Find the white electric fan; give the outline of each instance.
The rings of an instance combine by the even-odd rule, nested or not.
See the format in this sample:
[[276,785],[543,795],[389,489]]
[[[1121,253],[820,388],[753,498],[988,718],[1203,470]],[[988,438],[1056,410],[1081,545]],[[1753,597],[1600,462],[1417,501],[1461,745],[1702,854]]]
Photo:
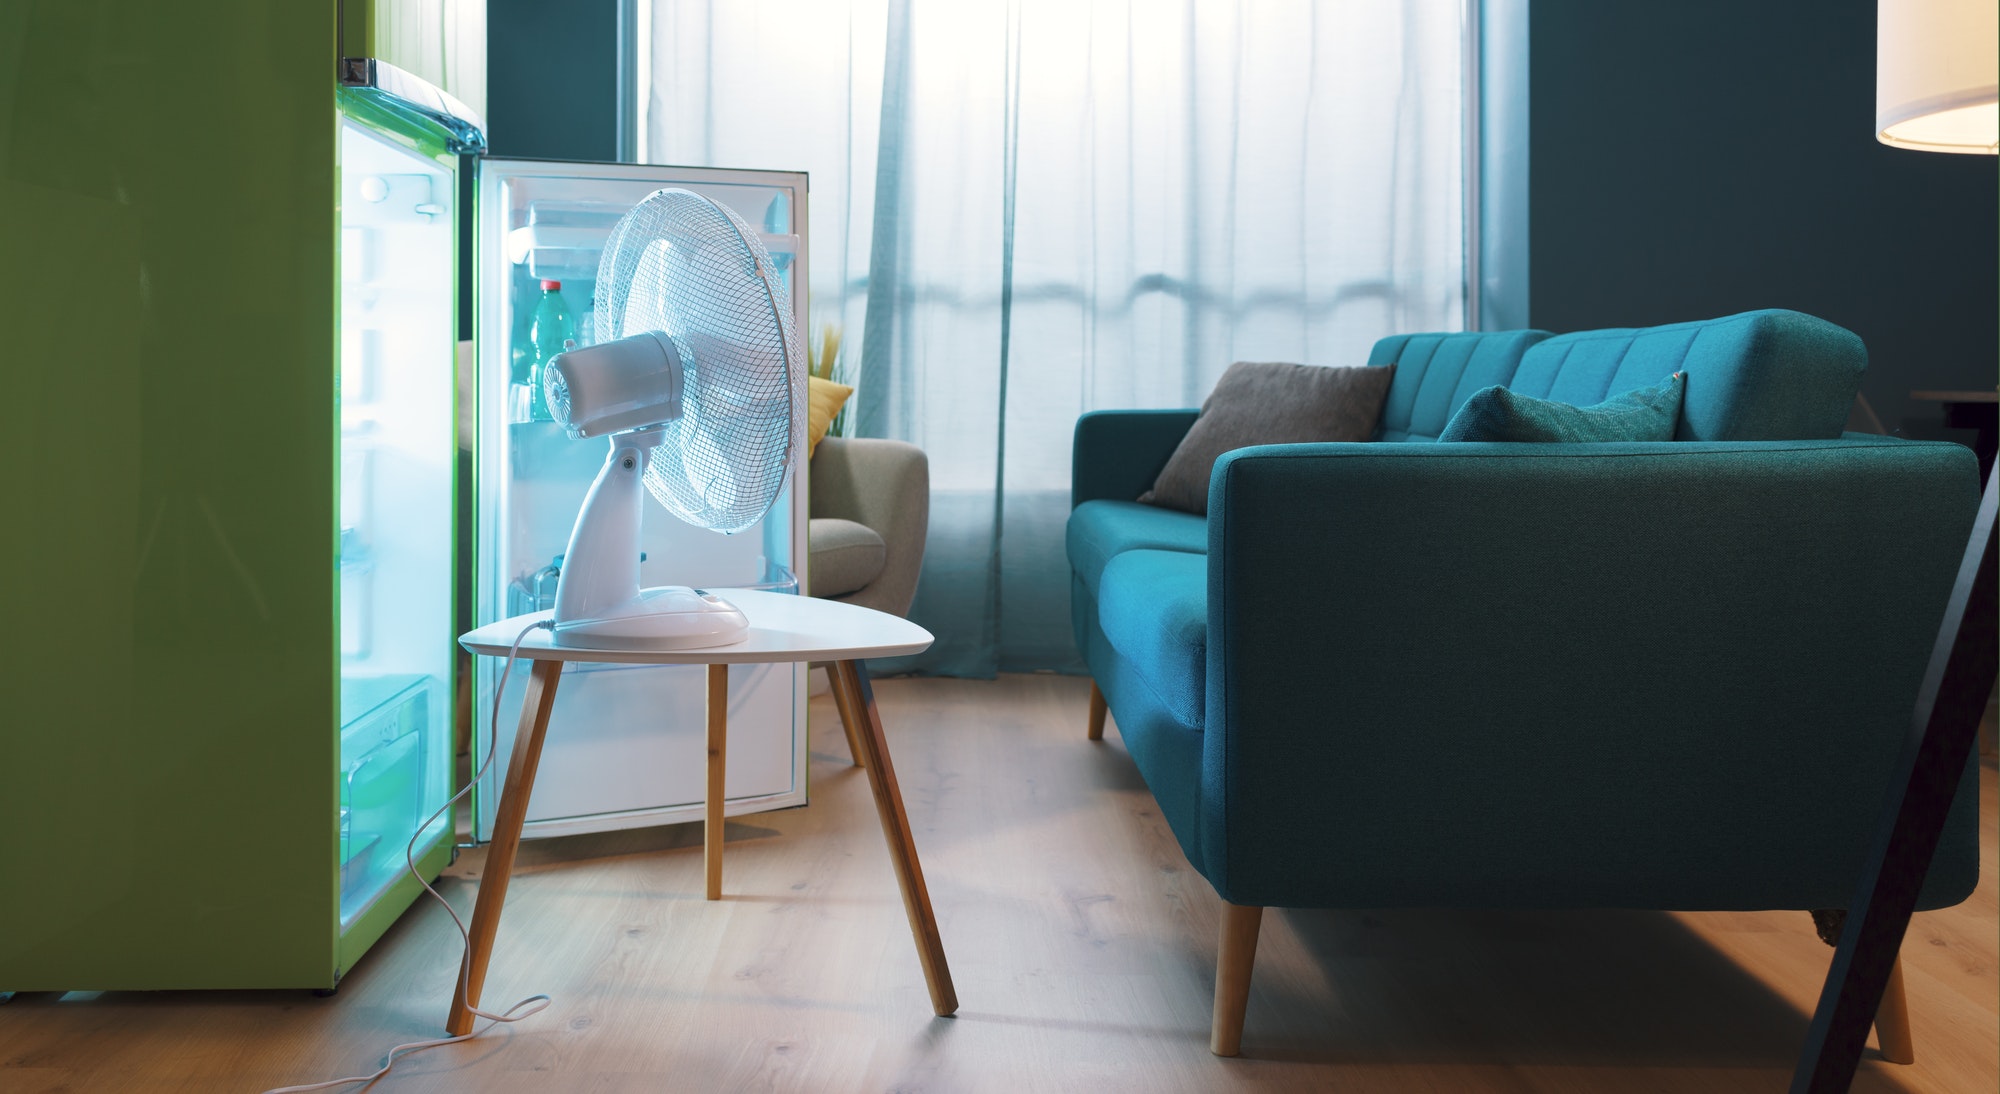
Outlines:
[[641,482],[662,505],[689,524],[724,533],[742,531],[763,518],[785,487],[794,454],[803,446],[807,380],[787,293],[775,265],[755,232],[731,210],[687,190],[662,188],[619,220],[600,259],[595,295],[595,331],[600,344],[559,353],[544,370],[547,405],[572,438],[609,436],[610,451],[579,512],[563,561],[553,613],[553,642],[559,646],[634,649],[698,648],[739,642],[749,633],[744,614],[713,593],[684,586],[639,587]]

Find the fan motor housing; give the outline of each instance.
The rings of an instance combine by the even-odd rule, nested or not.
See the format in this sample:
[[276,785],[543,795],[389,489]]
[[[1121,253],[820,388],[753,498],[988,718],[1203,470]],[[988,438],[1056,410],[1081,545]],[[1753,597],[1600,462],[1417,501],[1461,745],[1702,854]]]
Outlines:
[[672,339],[663,332],[647,331],[593,346],[569,349],[553,358],[544,373],[545,395],[553,417],[575,438],[587,438],[656,425],[681,417],[684,379],[683,360]]

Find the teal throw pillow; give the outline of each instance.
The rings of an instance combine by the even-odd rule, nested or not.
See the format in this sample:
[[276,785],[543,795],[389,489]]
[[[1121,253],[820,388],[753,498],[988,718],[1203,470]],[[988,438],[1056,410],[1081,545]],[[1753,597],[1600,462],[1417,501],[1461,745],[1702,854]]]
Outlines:
[[1447,424],[1438,441],[1562,443],[1637,441],[1668,441],[1674,438],[1685,388],[1685,374],[1678,372],[1656,385],[1629,391],[1592,406],[1580,407],[1526,396],[1495,385],[1474,393]]

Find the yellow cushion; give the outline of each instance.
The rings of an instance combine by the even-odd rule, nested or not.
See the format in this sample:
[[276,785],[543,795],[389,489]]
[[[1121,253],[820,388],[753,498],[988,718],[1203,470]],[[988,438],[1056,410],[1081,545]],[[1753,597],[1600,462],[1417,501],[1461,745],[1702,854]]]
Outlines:
[[828,431],[832,422],[854,389],[850,386],[815,377],[808,377],[808,420],[809,458]]

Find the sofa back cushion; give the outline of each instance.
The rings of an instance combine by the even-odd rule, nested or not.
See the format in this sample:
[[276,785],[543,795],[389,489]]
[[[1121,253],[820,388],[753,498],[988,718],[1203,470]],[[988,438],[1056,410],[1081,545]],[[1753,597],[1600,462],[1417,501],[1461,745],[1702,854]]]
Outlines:
[[1367,364],[1374,366],[1396,364],[1396,373],[1382,409],[1379,441],[1434,441],[1461,405],[1475,392],[1492,385],[1508,386],[1526,350],[1551,335],[1539,330],[1408,334],[1387,337],[1376,341]]
[[1840,437],[1867,361],[1861,339],[1835,324],[1795,311],[1763,310],[1707,320],[1644,328],[1594,330],[1554,336],[1539,330],[1400,335],[1378,340],[1368,363],[1399,365],[1383,409],[1380,441],[1434,441],[1460,407],[1477,391],[1495,384],[1538,398],[1587,407],[1685,370],[1687,382],[1677,441],[1830,439]]
[[1688,375],[1676,440],[1713,441],[1832,439],[1841,436],[1866,363],[1866,351],[1858,336],[1830,322],[1791,310],[1760,310],[1709,320],[1635,329],[1601,329],[1550,337],[1526,349],[1508,387],[1521,394],[1582,406],[1661,381],[1679,370]]

